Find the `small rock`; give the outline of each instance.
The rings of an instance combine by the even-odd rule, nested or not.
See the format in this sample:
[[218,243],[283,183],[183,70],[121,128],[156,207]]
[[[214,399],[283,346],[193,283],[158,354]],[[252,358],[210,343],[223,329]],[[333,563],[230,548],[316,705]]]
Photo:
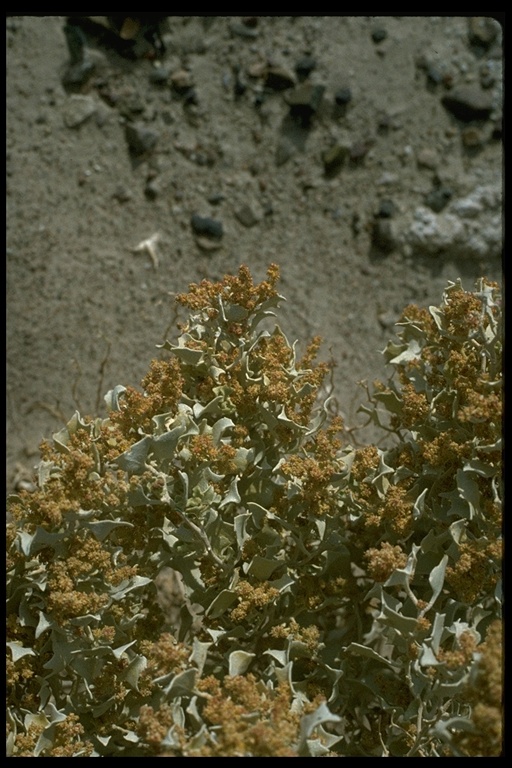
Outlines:
[[371,240],[372,239],[372,245],[384,253],[390,253],[395,247],[395,238],[391,223],[388,219],[376,218],[373,223]]
[[266,68],[265,77],[265,84],[267,87],[277,91],[285,90],[294,87],[296,83],[294,75],[290,71],[283,67],[279,66],[270,66]]
[[335,96],[335,101],[336,105],[341,106],[346,106],[352,99],[352,93],[350,87],[342,87],[336,91]]
[[383,28],[379,27],[373,30],[371,34],[372,39],[374,43],[378,44],[386,39],[388,35],[387,31]]
[[65,88],[69,91],[73,91],[81,89],[89,79],[95,70],[95,64],[87,58],[75,64],[70,65],[63,76],[62,82]]
[[194,213],[191,218],[191,226],[194,233],[199,236],[211,238],[215,240],[220,240],[223,235],[223,226],[221,222],[209,217],[203,217],[196,213]]
[[461,137],[463,145],[468,149],[475,149],[479,147],[482,147],[485,142],[485,139],[481,131],[477,128],[472,126],[464,129],[461,133]]
[[121,203],[128,202],[132,198],[132,194],[126,187],[122,185],[118,185],[115,190],[113,194],[114,199]]
[[442,98],[442,104],[454,117],[464,122],[469,122],[473,120],[484,120],[490,117],[493,107],[492,94],[475,85],[467,85],[454,89]]
[[152,201],[156,199],[160,193],[160,187],[158,183],[155,179],[150,179],[146,184],[144,191],[144,193],[147,199]]
[[206,236],[196,236],[195,241],[200,248],[205,251],[211,251],[216,250],[222,247],[221,241],[217,239],[212,239]]
[[213,193],[207,198],[209,203],[212,205],[218,205],[224,201],[225,199],[225,195],[220,192],[217,192]]
[[350,154],[350,146],[347,142],[341,144],[337,144],[324,152],[322,156],[325,174],[328,176],[332,176],[339,171],[346,161]]
[[69,128],[77,127],[83,123],[95,113],[97,108],[97,104],[93,96],[76,94],[71,94],[68,99],[64,107],[64,119],[65,125]]
[[167,66],[159,66],[157,67],[153,67],[149,75],[149,81],[156,85],[166,85],[170,78],[170,68]]
[[316,61],[314,57],[310,55],[306,55],[299,59],[295,66],[295,71],[299,80],[301,82],[307,78],[316,67]]
[[184,69],[181,69],[176,71],[170,76],[170,80],[173,87],[179,94],[183,94],[193,87],[194,83],[191,73]]
[[303,84],[288,94],[286,100],[290,107],[290,114],[295,118],[299,119],[302,124],[307,126],[320,107],[325,90],[325,86],[319,85]]
[[419,151],[417,155],[417,162],[418,166],[432,170],[436,169],[438,162],[438,158],[437,154],[435,150],[431,148],[424,148]]
[[125,127],[125,136],[131,154],[138,157],[142,156],[152,150],[158,141],[159,135],[155,130],[149,128],[143,123],[127,123]]
[[255,226],[258,223],[258,219],[252,209],[248,204],[245,204],[235,211],[235,215],[239,222],[244,226],[248,228]]
[[490,17],[472,17],[468,19],[468,35],[470,44],[487,50],[496,39],[499,27],[499,23]]
[[425,203],[430,209],[436,213],[438,213],[444,209],[450,200],[453,193],[449,188],[440,186],[442,187],[437,187],[428,193],[425,198]]
[[394,214],[396,209],[394,204],[392,200],[386,198],[381,200],[379,204],[379,208],[378,210],[377,217],[382,218],[391,218]]

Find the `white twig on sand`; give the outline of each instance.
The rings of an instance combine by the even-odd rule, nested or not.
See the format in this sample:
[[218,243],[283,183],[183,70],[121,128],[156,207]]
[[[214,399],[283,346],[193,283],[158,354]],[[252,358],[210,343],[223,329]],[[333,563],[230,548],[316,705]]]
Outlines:
[[141,241],[136,247],[131,249],[134,253],[146,252],[150,257],[155,271],[159,265],[159,260],[156,245],[160,238],[160,233],[156,232],[148,238]]

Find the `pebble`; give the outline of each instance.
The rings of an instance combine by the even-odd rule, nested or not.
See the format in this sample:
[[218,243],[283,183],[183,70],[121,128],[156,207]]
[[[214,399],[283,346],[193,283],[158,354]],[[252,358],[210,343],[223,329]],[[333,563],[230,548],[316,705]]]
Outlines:
[[132,194],[128,188],[120,184],[116,188],[113,194],[114,199],[116,199],[119,203],[123,203],[127,202],[132,198]]
[[157,142],[160,134],[156,131],[147,127],[144,123],[127,123],[125,127],[125,136],[131,153],[135,156],[139,157],[147,153],[153,149]]
[[331,176],[337,173],[345,163],[350,154],[351,146],[348,142],[346,143],[339,143],[327,150],[322,154],[322,158],[324,166],[324,171],[327,176]]
[[207,251],[211,251],[216,250],[222,247],[221,241],[216,239],[212,239],[206,236],[196,236],[195,239],[196,244],[203,250]]
[[337,90],[335,94],[335,101],[336,105],[341,106],[346,106],[352,99],[352,93],[350,87],[342,87]]
[[492,44],[496,40],[499,27],[499,23],[490,17],[479,17],[475,16],[468,19],[468,35],[470,44],[478,46],[487,50]]
[[305,126],[309,125],[312,118],[320,108],[325,90],[325,86],[319,85],[303,84],[287,94],[286,100],[290,107],[290,115],[299,120]]
[[255,226],[258,222],[258,218],[252,209],[248,204],[244,204],[239,208],[235,211],[235,215],[239,222],[244,226],[248,228]]
[[475,149],[483,146],[485,142],[485,138],[480,130],[475,127],[471,126],[464,129],[461,133],[461,137],[463,145],[468,149]]
[[212,205],[218,205],[224,201],[225,199],[225,195],[220,192],[214,192],[207,198],[209,203]]
[[383,27],[378,27],[373,30],[371,34],[372,39],[374,43],[378,44],[386,39],[388,35],[387,31]]
[[149,75],[149,81],[156,85],[166,85],[170,78],[170,68],[167,66],[159,66],[157,67],[153,67]]
[[380,218],[391,218],[394,214],[396,209],[395,205],[391,199],[385,198],[380,201],[377,216]]
[[170,79],[172,85],[175,90],[180,94],[184,94],[192,88],[194,84],[193,79],[191,73],[184,69],[179,69],[171,74]]
[[438,161],[438,157],[436,152],[434,149],[426,147],[420,150],[417,155],[417,161],[418,167],[421,167],[433,170],[437,167]]
[[373,221],[372,232],[372,243],[376,248],[384,253],[389,253],[396,247],[396,240],[393,231],[392,225],[389,219],[377,218]]
[[89,80],[95,69],[95,63],[88,59],[84,59],[83,61],[70,65],[66,71],[62,79],[62,82],[65,88],[69,90],[79,90]]
[[220,221],[207,217],[203,217],[196,213],[194,213],[191,218],[191,226],[194,233],[199,236],[211,238],[215,240],[220,240],[223,235],[223,226]]
[[452,197],[452,190],[443,186],[435,188],[428,193],[425,198],[425,204],[434,212],[438,213],[444,209]]
[[265,85],[273,90],[279,91],[294,87],[296,83],[294,75],[286,68],[279,66],[270,66],[266,68],[265,75]]
[[314,57],[310,55],[306,55],[297,61],[295,67],[295,71],[299,80],[301,82],[307,78],[316,67],[316,61]]
[[492,94],[476,85],[469,85],[456,88],[442,98],[442,105],[455,117],[464,122],[469,122],[475,120],[484,120],[490,117],[493,107]]
[[97,109],[97,103],[93,96],[76,94],[71,94],[68,98],[64,106],[64,119],[65,125],[69,128],[73,128],[77,127],[83,123],[95,113]]
[[153,201],[157,198],[161,191],[160,186],[155,179],[150,179],[146,184],[144,191],[145,197],[149,200]]

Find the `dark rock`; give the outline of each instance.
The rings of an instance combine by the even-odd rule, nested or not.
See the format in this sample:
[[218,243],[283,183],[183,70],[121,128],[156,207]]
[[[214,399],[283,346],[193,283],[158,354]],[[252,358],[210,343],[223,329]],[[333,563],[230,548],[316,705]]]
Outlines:
[[335,101],[336,105],[341,106],[346,106],[352,99],[352,93],[350,87],[342,87],[336,91],[335,96]]
[[491,137],[494,140],[502,140],[503,136],[503,125],[502,116],[500,115],[495,121],[494,126],[492,130]]
[[442,105],[456,118],[464,122],[469,122],[473,120],[484,120],[489,118],[493,107],[492,94],[483,90],[479,86],[471,85],[457,87],[442,98]]
[[144,123],[127,123],[125,127],[125,136],[131,154],[138,157],[144,155],[152,150],[158,141],[159,135],[155,130],[148,128]]
[[374,29],[371,34],[373,42],[377,44],[385,40],[388,35],[387,31],[383,28],[379,27]]
[[438,213],[443,210],[448,203],[452,196],[452,190],[446,187],[440,186],[430,191],[425,198],[425,203],[430,209],[436,213]]
[[183,94],[183,98],[185,106],[196,106],[199,102],[198,97],[195,88],[191,87]]
[[194,233],[201,237],[211,238],[215,240],[220,240],[223,235],[223,227],[222,223],[209,217],[203,217],[196,213],[194,213],[191,218],[191,226]]
[[290,115],[294,118],[298,119],[302,124],[307,126],[320,107],[325,90],[325,86],[319,85],[303,84],[298,87],[288,94],[286,100],[290,107]]
[[279,91],[291,88],[295,85],[295,79],[292,73],[283,67],[277,66],[270,66],[266,69],[265,76],[265,85],[269,88]]
[[311,55],[307,55],[298,60],[295,66],[295,71],[298,78],[301,82],[307,78],[316,67],[316,60]]
[[215,192],[217,193],[212,193],[208,198],[208,202],[212,205],[218,205],[224,201],[225,200],[225,196],[221,193],[219,192]]
[[144,192],[146,198],[152,201],[156,199],[160,193],[160,187],[158,182],[154,179],[148,181],[145,187]]
[[378,212],[377,215],[380,218],[389,218],[393,216],[395,212],[395,206],[392,200],[388,199],[384,199],[380,201]]
[[66,23],[64,26],[64,32],[70,57],[70,64],[73,65],[83,63],[85,56],[86,38],[84,32],[75,24]]
[[376,218],[373,223],[371,238],[373,246],[383,253],[389,253],[394,249],[396,244],[391,223],[388,219]]

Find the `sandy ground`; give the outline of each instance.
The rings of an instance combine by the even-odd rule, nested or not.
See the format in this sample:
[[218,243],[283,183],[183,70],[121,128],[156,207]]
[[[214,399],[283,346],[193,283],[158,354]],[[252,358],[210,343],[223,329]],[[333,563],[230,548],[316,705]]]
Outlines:
[[[281,291],[288,299],[278,321],[289,337],[303,344],[317,333],[324,338],[324,356],[335,360],[334,394],[349,427],[361,424],[357,409],[365,394],[356,382],[383,376],[382,351],[403,306],[438,304],[448,280],[460,278],[468,289],[479,275],[501,281],[501,222],[502,144],[501,127],[502,37],[499,22],[465,17],[303,17],[168,17],[160,26],[163,47],[136,22],[113,21],[107,31],[104,17],[70,24],[60,16],[7,16],[7,489],[26,479],[38,458],[38,441],[56,431],[75,413],[103,415],[103,395],[118,383],[138,385],[159,343],[176,335],[175,293],[204,278],[217,279],[247,263],[258,280],[272,261],[281,265]],[[210,220],[210,235],[195,231],[199,216]],[[364,443],[373,436],[357,430],[353,437]]]

